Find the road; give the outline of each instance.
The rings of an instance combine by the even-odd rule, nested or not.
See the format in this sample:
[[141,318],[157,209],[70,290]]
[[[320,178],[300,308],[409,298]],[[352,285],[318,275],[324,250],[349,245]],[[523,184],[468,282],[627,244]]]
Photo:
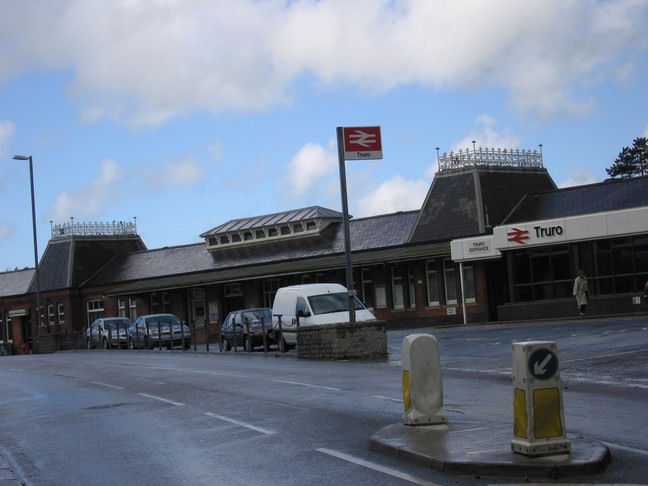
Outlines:
[[422,332],[435,335],[439,343],[443,372],[444,404],[449,420],[481,420],[512,424],[511,341],[549,340],[558,342],[568,436],[600,440],[609,446],[614,458],[605,473],[589,478],[564,478],[571,483],[646,484],[648,451],[646,407],[648,400],[648,319],[627,318],[389,331],[388,336],[389,358],[371,362],[326,362],[298,360],[294,354],[228,352],[134,351],[72,351],[46,355],[0,357],[0,447],[26,483],[36,485],[190,484],[195,485],[372,485],[521,483],[523,478],[497,477],[479,478],[445,474],[368,451],[368,440],[376,431],[399,422],[402,416],[400,346],[405,335]]

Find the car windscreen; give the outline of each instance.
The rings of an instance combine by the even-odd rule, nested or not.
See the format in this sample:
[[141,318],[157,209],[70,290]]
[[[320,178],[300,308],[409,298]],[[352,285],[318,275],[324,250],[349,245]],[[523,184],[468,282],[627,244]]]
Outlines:
[[243,319],[250,323],[256,322],[261,323],[263,320],[263,323],[267,324],[272,322],[272,313],[271,309],[259,309],[257,310],[247,311],[243,313]]
[[104,321],[104,328],[107,329],[126,329],[130,325],[129,321],[125,320],[119,320],[115,321]]
[[[333,293],[310,296],[308,299],[312,310],[315,315],[342,312],[348,312],[348,295],[344,291],[339,293]],[[362,310],[365,308],[360,301],[355,297],[355,310]]]
[[172,316],[160,316],[156,317],[152,317],[147,319],[146,321],[149,326],[153,325],[157,326],[159,322],[159,324],[165,326],[171,325],[176,326],[180,326],[180,321]]

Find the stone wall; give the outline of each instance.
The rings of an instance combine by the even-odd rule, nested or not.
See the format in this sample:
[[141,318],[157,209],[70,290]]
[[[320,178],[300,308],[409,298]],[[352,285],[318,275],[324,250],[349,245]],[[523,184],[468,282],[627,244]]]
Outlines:
[[302,327],[297,330],[297,350],[298,358],[328,360],[381,358],[387,356],[387,339],[384,321],[372,321],[374,322],[346,323]]
[[82,333],[68,333],[64,334],[41,334],[38,338],[38,354],[47,354],[59,351],[81,349],[85,349],[86,347],[85,335]]

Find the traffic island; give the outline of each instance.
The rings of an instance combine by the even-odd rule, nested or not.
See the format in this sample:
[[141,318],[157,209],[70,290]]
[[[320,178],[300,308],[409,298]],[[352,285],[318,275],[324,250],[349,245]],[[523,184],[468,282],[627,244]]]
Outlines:
[[565,454],[535,457],[512,453],[510,444],[511,430],[510,425],[486,425],[475,422],[453,422],[447,424],[414,427],[402,424],[388,426],[374,434],[369,441],[369,450],[403,460],[418,466],[427,467],[440,472],[461,474],[541,477],[555,479],[566,476],[592,475],[604,472],[611,459],[611,455],[607,446],[599,442],[582,438],[571,438],[571,451]]

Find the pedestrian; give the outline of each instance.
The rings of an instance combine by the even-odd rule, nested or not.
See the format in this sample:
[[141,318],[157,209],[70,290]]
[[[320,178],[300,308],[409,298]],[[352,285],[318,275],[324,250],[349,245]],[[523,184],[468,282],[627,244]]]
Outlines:
[[588,283],[583,270],[579,270],[578,275],[575,279],[573,289],[573,294],[576,298],[577,303],[580,315],[584,317],[588,301]]

